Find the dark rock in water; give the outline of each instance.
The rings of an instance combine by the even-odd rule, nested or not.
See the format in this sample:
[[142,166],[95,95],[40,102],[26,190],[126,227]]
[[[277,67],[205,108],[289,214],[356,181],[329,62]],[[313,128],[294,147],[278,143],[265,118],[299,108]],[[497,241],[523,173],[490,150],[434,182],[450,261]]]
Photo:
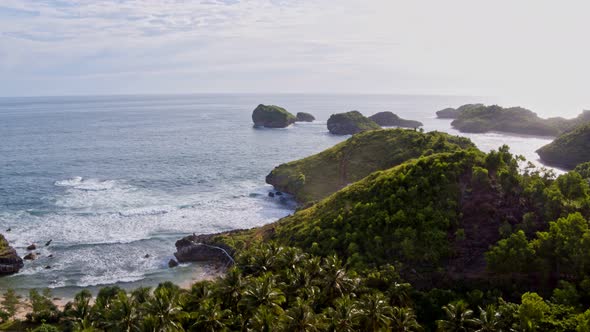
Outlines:
[[43,268],[47,269],[51,269],[51,266],[48,265]]
[[0,234],[0,275],[12,274],[17,272],[24,267],[23,259],[19,256],[14,248],[12,248],[2,234]]
[[7,232],[11,232],[11,228],[9,228],[5,231]]
[[150,258],[150,255],[148,254],[147,253],[144,257],[145,259]]
[[35,260],[37,258],[37,254],[34,253],[30,253],[26,255],[22,258],[25,260]]
[[276,193],[277,196],[281,196],[284,194],[282,192],[278,191]]
[[253,112],[252,117],[253,122],[256,127],[278,128],[284,128],[294,123],[296,119],[296,117],[283,108],[278,106],[272,105],[264,105],[260,104]]
[[[204,234],[202,235],[194,235],[185,237],[176,242],[177,252],[173,254],[179,262],[213,262],[222,264],[225,266],[233,265],[233,249],[223,244],[217,243],[214,239],[217,234]],[[237,232],[235,231],[230,231],[229,233]]]
[[36,244],[32,243],[34,244],[29,245],[26,249],[30,251],[35,250],[37,249]]
[[392,126],[408,128],[417,128],[423,126],[423,123],[419,122],[420,121],[402,119],[397,115],[391,112],[380,112],[368,117],[376,123],[381,126]]
[[169,268],[173,268],[178,266],[179,264],[176,260],[172,259],[170,259],[170,261],[168,263]]
[[52,240],[50,240],[46,242],[45,245],[45,246],[49,246],[52,242]]
[[367,118],[357,111],[352,111],[345,113],[334,114],[327,120],[327,127],[330,133],[338,135],[350,135],[358,133],[369,130],[381,129],[381,127],[373,121]]
[[275,194],[273,192],[269,192],[268,195],[270,197],[275,197]]
[[53,258],[54,256],[55,255],[51,254],[46,257],[50,258]]
[[299,122],[312,122],[316,119],[315,118],[312,114],[303,112],[298,112],[296,115],[296,121]]

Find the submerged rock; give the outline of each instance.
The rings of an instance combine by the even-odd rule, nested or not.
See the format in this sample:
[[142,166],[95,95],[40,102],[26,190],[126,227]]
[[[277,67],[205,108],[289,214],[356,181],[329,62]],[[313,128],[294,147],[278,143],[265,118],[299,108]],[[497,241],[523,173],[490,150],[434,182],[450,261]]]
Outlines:
[[273,192],[269,192],[268,195],[270,197],[275,197],[275,194]]
[[397,115],[391,112],[380,112],[368,117],[376,123],[381,126],[392,126],[410,128],[418,128],[424,125],[419,121],[402,119]]
[[45,246],[49,246],[52,242],[52,240],[50,240],[46,242],[45,245]]
[[265,105],[261,104],[253,111],[252,118],[253,122],[256,127],[278,128],[284,128],[292,124],[296,121],[296,117],[285,109],[281,107],[273,105]]
[[312,122],[316,119],[315,118],[312,114],[304,112],[298,112],[296,115],[296,121],[299,122]]
[[37,249],[36,244],[32,243],[34,244],[29,245],[26,249],[29,251],[35,250]]
[[25,260],[35,260],[37,258],[37,254],[35,253],[30,253],[26,255],[22,258]]
[[328,119],[327,123],[327,127],[330,133],[338,135],[350,135],[358,133],[369,130],[382,129],[378,124],[362,115],[359,111],[351,111],[350,112],[334,114]]
[[176,260],[172,259],[170,259],[168,263],[169,268],[173,268],[178,266],[179,264]]

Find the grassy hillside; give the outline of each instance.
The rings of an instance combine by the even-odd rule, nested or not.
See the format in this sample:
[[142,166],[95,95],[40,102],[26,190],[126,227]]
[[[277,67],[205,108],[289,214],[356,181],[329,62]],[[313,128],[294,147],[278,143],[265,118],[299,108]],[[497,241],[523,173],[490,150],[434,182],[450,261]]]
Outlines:
[[551,143],[541,148],[537,151],[543,162],[547,164],[572,169],[578,164],[590,161],[590,124],[586,124],[575,129],[560,136]]
[[421,133],[413,130],[393,129],[372,131],[358,134],[339,144],[318,154],[303,159],[280,165],[273,170],[266,178],[267,183],[274,185],[277,189],[294,195],[299,202],[304,203],[324,198],[349,184],[359,180],[375,171],[387,169],[400,164],[410,159],[439,152],[447,152],[476,147],[468,139],[453,136],[439,132]]

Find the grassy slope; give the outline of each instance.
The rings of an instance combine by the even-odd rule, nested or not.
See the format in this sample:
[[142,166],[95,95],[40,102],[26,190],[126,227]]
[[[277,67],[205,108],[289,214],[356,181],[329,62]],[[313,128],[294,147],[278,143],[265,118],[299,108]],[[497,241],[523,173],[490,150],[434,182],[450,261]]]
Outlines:
[[387,169],[411,159],[433,153],[453,151],[463,148],[473,148],[474,146],[468,139],[452,136],[444,133],[432,132],[425,134],[411,130],[395,129],[387,129],[360,133],[341,143],[318,154],[278,166],[267,177],[267,182],[274,185],[278,189],[295,195],[298,201],[303,203],[322,199],[351,183],[360,180],[374,171]]
[[541,148],[537,151],[543,161],[548,164],[572,169],[578,164],[590,161],[590,123],[579,127],[558,137],[558,138],[551,143]]

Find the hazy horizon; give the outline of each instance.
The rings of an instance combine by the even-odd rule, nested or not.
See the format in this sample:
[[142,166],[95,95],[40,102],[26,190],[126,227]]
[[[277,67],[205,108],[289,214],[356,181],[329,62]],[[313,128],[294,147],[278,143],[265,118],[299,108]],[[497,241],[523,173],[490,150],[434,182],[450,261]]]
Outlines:
[[585,83],[590,74],[590,48],[584,44],[586,17],[590,4],[580,1],[564,3],[537,1],[478,3],[465,0],[454,0],[438,3],[374,0],[363,2],[344,0],[337,3],[320,0],[291,1],[287,0],[224,0],[190,1],[107,0],[99,2],[84,0],[5,0],[0,7],[0,97],[45,96],[189,94],[201,93],[262,94],[272,93],[457,95],[497,96],[505,106],[521,106],[532,109],[541,115],[571,117],[590,107],[590,99],[585,90]]

